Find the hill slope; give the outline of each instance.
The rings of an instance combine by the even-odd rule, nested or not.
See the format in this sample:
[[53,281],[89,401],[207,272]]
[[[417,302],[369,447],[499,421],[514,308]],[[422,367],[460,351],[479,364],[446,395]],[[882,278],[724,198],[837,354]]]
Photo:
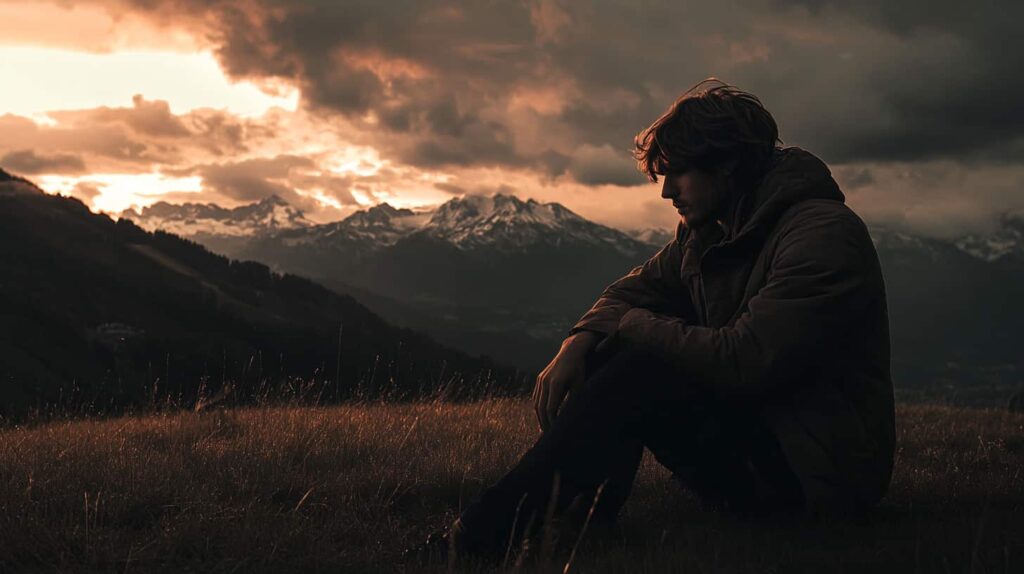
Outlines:
[[75,199],[44,194],[30,183],[0,171],[0,316],[0,378],[1,414],[14,412],[27,404],[54,400],[73,391],[81,399],[105,404],[144,399],[155,391],[191,397],[201,383],[213,388],[230,383],[251,391],[297,377],[331,383],[331,392],[344,396],[361,388],[372,393],[401,382],[401,391],[429,390],[454,376],[472,380],[499,377],[510,385],[514,374],[485,361],[442,347],[423,335],[392,327],[350,297],[338,295],[307,280],[273,273],[259,263],[230,261],[191,242],[169,234],[147,232],[127,221],[94,214]]

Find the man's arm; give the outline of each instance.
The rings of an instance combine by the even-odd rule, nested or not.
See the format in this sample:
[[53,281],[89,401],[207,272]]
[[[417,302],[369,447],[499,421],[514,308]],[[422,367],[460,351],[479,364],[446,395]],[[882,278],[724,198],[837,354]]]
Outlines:
[[852,211],[819,204],[796,218],[780,238],[766,285],[749,301],[748,308],[733,325],[721,329],[696,326],[643,309],[632,309],[622,316],[618,325],[618,336],[624,344],[653,350],[671,360],[686,377],[723,397],[754,397],[783,381],[791,380],[839,348],[851,325],[858,321],[870,304],[885,293],[878,262],[865,227]]
[[621,317],[632,308],[637,307],[665,312],[678,307],[686,292],[680,277],[680,270],[682,263],[682,253],[681,240],[674,239],[650,259],[607,287],[594,304],[570,330],[570,336],[585,331],[591,331],[607,336],[617,329]]
[[595,304],[572,329],[556,355],[542,372],[538,375],[533,394],[534,407],[542,430],[547,430],[554,420],[567,393],[584,380],[586,357],[597,345],[615,330],[621,317],[632,307],[641,306],[664,310],[670,307],[673,299],[681,296],[679,274],[682,261],[680,242],[674,239],[643,265],[634,269],[627,275],[606,288]]

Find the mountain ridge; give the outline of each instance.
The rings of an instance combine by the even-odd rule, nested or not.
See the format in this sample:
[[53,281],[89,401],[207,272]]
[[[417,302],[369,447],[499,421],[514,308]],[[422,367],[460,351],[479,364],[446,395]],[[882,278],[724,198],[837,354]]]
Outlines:
[[[618,243],[625,253],[636,252],[638,244],[662,246],[674,237],[675,228],[655,228],[618,229],[588,220],[556,202],[541,203],[532,198],[523,200],[514,195],[498,193],[491,196],[469,196],[456,197],[431,208],[397,208],[385,202],[357,211],[338,221],[317,224],[305,218],[304,214],[276,195],[231,209],[212,203],[171,204],[162,201],[140,210],[126,210],[119,215],[131,219],[147,230],[161,229],[185,236],[204,235],[204,240],[216,240],[218,234],[227,237],[266,235],[294,232],[291,240],[300,242],[299,235],[322,236],[350,233],[365,240],[375,240],[382,245],[391,245],[407,234],[420,232],[464,249],[470,249],[490,245],[513,249],[538,238],[542,229],[570,231],[585,239],[589,228],[590,240]],[[996,229],[988,234],[970,233],[948,239],[937,239],[880,224],[868,224],[876,244],[888,241],[918,241],[931,244],[946,243],[973,257],[989,262],[1010,259],[1024,260],[1024,212],[1007,212],[1000,216]],[[277,206],[289,215],[261,225],[253,218],[240,225],[235,222],[245,220],[238,214],[256,212],[265,205]],[[219,228],[212,225],[205,228],[195,223],[190,229],[185,224],[199,219],[218,220],[229,224]],[[526,237],[515,237],[508,233],[510,225],[526,226]],[[506,241],[502,246],[498,236]]]
[[[500,196],[453,198],[442,208],[416,210],[383,205],[359,211],[338,222],[268,233],[246,240],[232,256],[262,261],[275,269],[311,277],[337,291],[365,298],[374,310],[397,323],[427,332],[450,345],[532,369],[540,369],[555,352],[568,330],[606,285],[640,264],[672,238],[670,230],[634,230],[631,238],[624,232],[590,222],[561,206]],[[1015,333],[1024,320],[1024,305],[1016,294],[1024,283],[1024,251],[1017,226],[1021,219],[1008,214],[994,234],[938,240],[879,225],[868,225],[884,271],[889,298],[894,374],[907,384],[962,386],[964,381],[1015,385],[1024,369]]]
[[341,398],[363,392],[373,395],[430,393],[442,387],[457,389],[467,382],[479,387],[502,378],[503,384],[517,384],[511,371],[486,358],[472,357],[441,345],[423,334],[390,325],[349,295],[339,294],[296,275],[275,273],[261,263],[230,260],[184,238],[163,232],[147,232],[126,219],[115,221],[104,214],[92,213],[79,199],[43,193],[0,194],[0,266],[6,270],[0,281],[0,314],[6,326],[0,333],[0,416],[15,416],[29,405],[44,405],[69,398],[101,408],[117,408],[147,400],[157,394],[195,400],[202,392],[233,387],[239,397],[299,383],[320,385],[327,398]]

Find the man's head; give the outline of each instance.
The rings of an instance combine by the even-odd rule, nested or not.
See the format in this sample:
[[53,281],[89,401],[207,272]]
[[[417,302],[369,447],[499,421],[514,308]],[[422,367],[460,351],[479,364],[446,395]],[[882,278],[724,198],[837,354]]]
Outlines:
[[711,77],[699,83],[676,100],[668,110],[650,126],[636,136],[634,154],[640,170],[653,182],[664,176],[662,197],[670,200],[689,225],[698,226],[708,221],[722,218],[736,194],[749,189],[769,168],[773,150],[781,142],[775,120],[755,96]]

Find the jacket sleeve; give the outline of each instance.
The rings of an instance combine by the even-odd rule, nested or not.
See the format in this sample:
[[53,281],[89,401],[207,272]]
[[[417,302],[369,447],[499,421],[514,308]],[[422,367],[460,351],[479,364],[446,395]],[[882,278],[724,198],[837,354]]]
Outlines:
[[635,268],[626,275],[608,286],[593,305],[570,330],[570,335],[585,330],[611,335],[617,328],[621,318],[630,308],[643,308],[668,313],[674,308],[679,306],[679,299],[687,294],[680,278],[680,269],[682,262],[682,251],[680,239],[674,239],[642,265]]
[[644,349],[663,355],[676,365],[683,376],[722,397],[747,398],[758,396],[775,385],[793,379],[840,348],[850,326],[862,316],[873,299],[885,295],[877,259],[865,226],[852,211],[831,211],[795,219],[781,233],[765,285],[749,300],[746,310],[732,325],[719,328],[696,326],[642,309],[632,309],[620,318],[618,337],[625,345]]

